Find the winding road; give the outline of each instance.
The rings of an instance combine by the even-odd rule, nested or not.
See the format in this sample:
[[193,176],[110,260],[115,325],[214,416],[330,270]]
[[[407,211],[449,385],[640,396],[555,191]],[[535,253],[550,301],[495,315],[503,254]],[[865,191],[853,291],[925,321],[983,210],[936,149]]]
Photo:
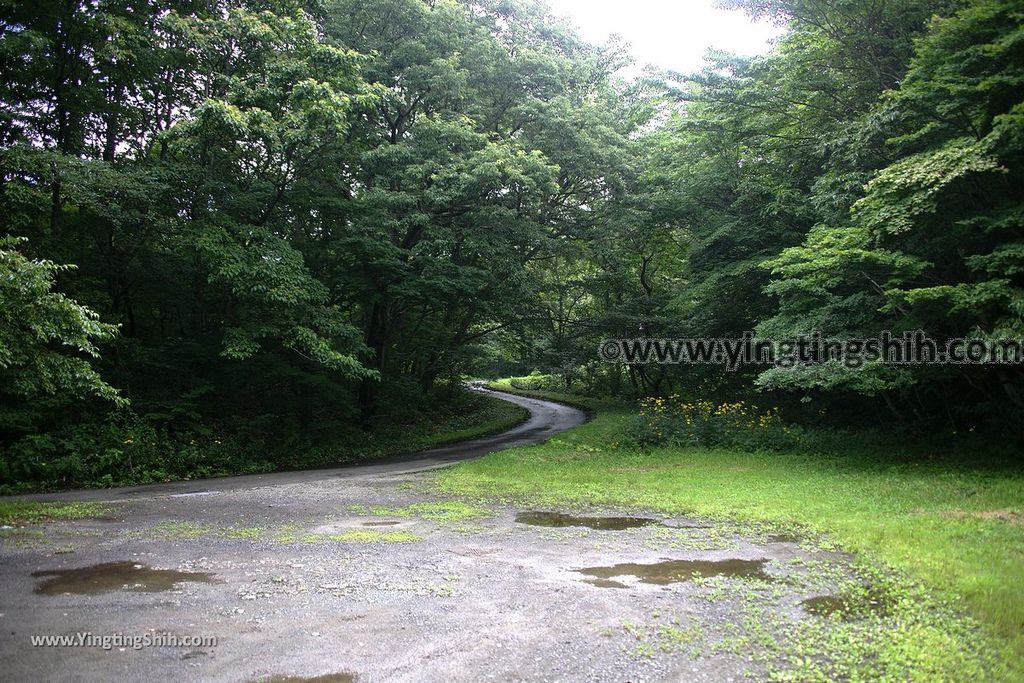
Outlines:
[[212,479],[183,481],[122,488],[81,490],[20,496],[11,499],[42,501],[97,502],[120,501],[143,498],[171,496],[186,496],[270,486],[311,482],[332,478],[349,478],[369,475],[414,473],[448,466],[504,449],[541,443],[554,435],[583,424],[587,418],[583,411],[558,403],[489,390],[473,383],[472,390],[525,407],[531,416],[517,427],[499,434],[461,442],[424,451],[390,457],[363,464],[346,465],[322,469],[235,476]]
[[529,409],[530,419],[503,434],[359,466],[36,496],[41,499],[105,501],[102,517],[0,527],[0,668],[8,681],[197,680],[226,683],[293,681],[383,683],[510,681],[592,683],[767,680],[770,657],[755,660],[737,638],[790,640],[812,618],[814,630],[841,628],[844,622],[815,616],[802,607],[806,601],[845,593],[850,559],[833,551],[802,546],[798,539],[700,519],[604,510],[544,510],[503,494],[483,499],[455,496],[438,485],[434,469],[509,447],[539,443],[586,420],[583,412],[551,402],[502,394],[498,397]]

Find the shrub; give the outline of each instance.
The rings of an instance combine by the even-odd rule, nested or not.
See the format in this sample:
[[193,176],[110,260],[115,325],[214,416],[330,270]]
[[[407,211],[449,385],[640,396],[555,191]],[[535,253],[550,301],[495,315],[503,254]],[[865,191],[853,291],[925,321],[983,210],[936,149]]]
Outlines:
[[792,447],[799,442],[800,431],[783,423],[778,409],[762,410],[744,401],[716,404],[707,400],[684,401],[675,396],[665,398],[657,397],[640,400],[640,412],[627,421],[624,432],[624,442],[642,447],[671,446],[737,447],[758,450],[780,450]]
[[516,389],[526,391],[559,391],[564,389],[564,383],[558,378],[552,375],[546,375],[535,370],[525,377],[514,377],[510,379],[510,385]]
[[145,484],[171,480],[268,471],[274,469],[257,444],[194,432],[178,433],[156,426],[128,410],[121,410],[98,420],[68,425],[43,435],[27,435],[14,442],[0,458],[0,494],[39,490],[86,486],[117,486]]

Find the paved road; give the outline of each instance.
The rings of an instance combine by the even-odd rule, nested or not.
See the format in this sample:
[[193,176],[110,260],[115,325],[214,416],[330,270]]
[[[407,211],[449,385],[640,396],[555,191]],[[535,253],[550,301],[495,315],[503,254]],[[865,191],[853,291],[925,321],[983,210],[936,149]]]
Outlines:
[[410,473],[444,467],[503,449],[540,443],[559,433],[583,424],[587,420],[585,412],[562,404],[493,391],[474,385],[473,390],[519,405],[530,411],[530,417],[526,422],[504,433],[410,454],[395,456],[360,465],[348,465],[323,469],[239,476],[109,489],[72,491],[19,496],[15,499],[42,501],[118,501],[161,496],[215,492],[318,481],[330,478],[349,478],[369,475]]
[[[779,644],[843,626],[843,621],[815,616],[802,606],[807,598],[847,593],[848,558],[770,533],[702,520],[652,515],[642,520],[599,508],[577,511],[579,518],[505,499],[460,500],[436,484],[442,473],[426,471],[501,448],[538,442],[585,420],[581,412],[543,401],[505,397],[532,410],[530,421],[506,434],[367,466],[60,495],[65,498],[114,500],[102,518],[0,528],[0,679],[7,681],[209,681],[220,683],[283,681],[414,683],[500,681],[616,683],[766,680]],[[39,646],[38,636],[65,637],[70,642]],[[167,635],[201,639],[169,645]],[[537,458],[528,448],[509,457]],[[145,643],[154,633],[165,641]]]

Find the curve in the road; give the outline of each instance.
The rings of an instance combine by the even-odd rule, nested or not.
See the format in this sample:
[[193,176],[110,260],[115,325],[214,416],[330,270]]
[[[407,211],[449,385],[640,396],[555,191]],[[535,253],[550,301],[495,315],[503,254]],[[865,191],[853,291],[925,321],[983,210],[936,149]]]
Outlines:
[[447,466],[503,449],[540,443],[559,433],[583,424],[587,418],[583,411],[562,404],[474,387],[476,391],[522,406],[529,411],[530,417],[521,425],[500,434],[466,441],[425,451],[391,457],[363,464],[345,465],[324,469],[236,476],[213,479],[182,481],[123,488],[82,490],[18,496],[18,500],[53,501],[115,501],[149,497],[202,495],[215,492],[316,481],[334,477],[350,477],[417,472]]

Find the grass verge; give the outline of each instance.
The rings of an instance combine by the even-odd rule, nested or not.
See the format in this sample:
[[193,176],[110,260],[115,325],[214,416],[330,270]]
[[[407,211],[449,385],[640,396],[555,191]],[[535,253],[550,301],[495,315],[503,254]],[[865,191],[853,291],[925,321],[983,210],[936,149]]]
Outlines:
[[[115,458],[98,469],[85,465],[75,456],[66,459],[77,462],[73,475],[56,477],[59,467],[48,467],[41,478],[0,485],[0,495],[66,490],[70,488],[106,488],[279,471],[293,471],[364,462],[424,450],[504,432],[526,421],[530,412],[513,403],[459,387],[448,394],[440,393],[432,405],[389,416],[383,413],[372,429],[365,431],[355,425],[347,425],[346,430],[330,436],[296,443],[287,447],[258,445],[233,447],[229,440],[211,450],[199,445],[178,452],[169,442],[163,450],[153,448],[135,453],[129,450],[119,450],[120,465]],[[129,439],[117,444],[116,449],[134,449],[139,445]]]
[[511,378],[489,381],[486,386],[493,390],[520,396],[554,401],[573,406],[585,411],[592,416],[600,411],[613,410],[624,410],[628,407],[617,399],[588,397],[574,394],[568,394],[544,391],[523,390],[511,385]]
[[31,524],[57,520],[70,520],[103,516],[108,510],[105,506],[94,503],[52,503],[17,501],[0,501],[0,526],[10,526]]
[[980,627],[972,630],[960,624],[930,638],[904,636],[899,642],[907,680],[968,680],[971,674],[960,659],[941,657],[954,652],[993,650],[999,655],[1006,680],[1024,680],[1024,543],[1024,475],[1018,467],[973,463],[971,458],[893,462],[883,453],[856,453],[856,444],[841,458],[794,453],[755,453],[732,450],[662,449],[639,453],[616,445],[627,410],[600,411],[592,422],[536,447],[499,452],[439,473],[435,482],[443,492],[551,506],[607,506],[713,518],[790,525],[830,534],[840,546],[897,572],[966,612]]
[[385,419],[372,431],[354,433],[319,447],[298,449],[272,469],[291,470],[309,469],[339,464],[364,462],[407,453],[412,453],[504,432],[526,421],[529,417],[529,411],[515,404],[476,392],[461,390],[459,394],[453,395],[451,404],[438,405],[434,410],[411,419]]
[[302,540],[307,543],[332,542],[369,544],[374,543],[408,543],[422,540],[422,537],[407,531],[385,531],[354,529],[337,534],[325,535],[307,535]]
[[444,430],[431,432],[407,441],[412,447],[407,446],[405,450],[423,450],[498,434],[514,428],[526,421],[529,417],[529,411],[521,406],[487,396],[483,396],[487,403],[487,407],[479,411],[475,416],[475,423],[468,426],[458,427],[454,425]]

